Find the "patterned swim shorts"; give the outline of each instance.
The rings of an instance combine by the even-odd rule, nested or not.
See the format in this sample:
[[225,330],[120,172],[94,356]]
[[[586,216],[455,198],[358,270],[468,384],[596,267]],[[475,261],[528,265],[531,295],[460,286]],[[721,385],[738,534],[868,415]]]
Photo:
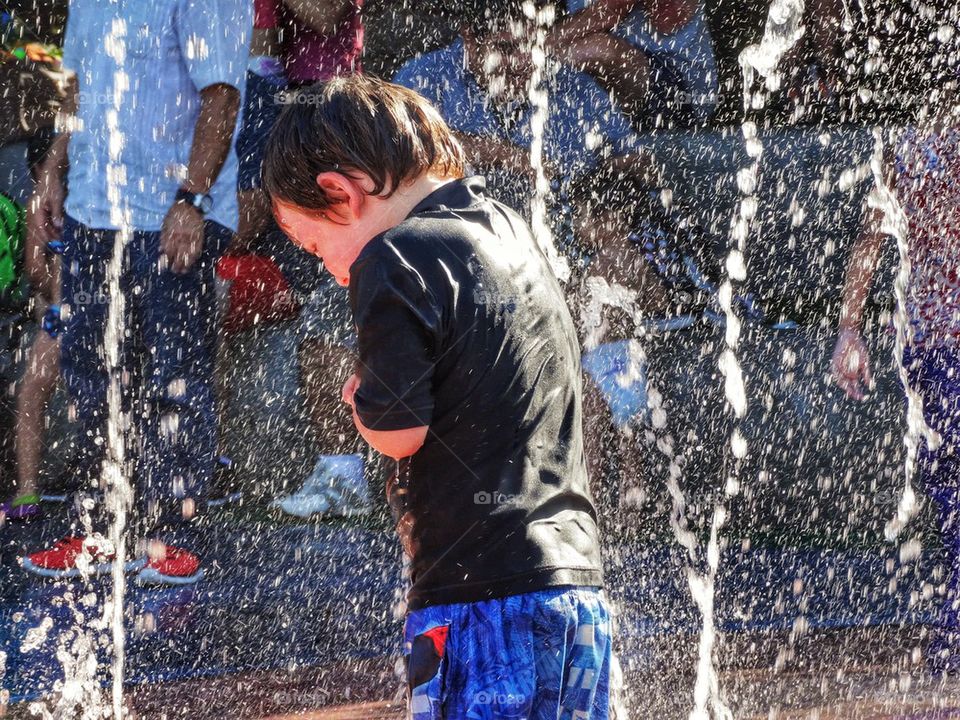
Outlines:
[[433,606],[409,613],[404,633],[410,719],[415,720],[504,720],[512,718],[530,720],[607,720],[609,709],[611,654],[611,622],[603,591],[596,588],[563,587],[481,602]]

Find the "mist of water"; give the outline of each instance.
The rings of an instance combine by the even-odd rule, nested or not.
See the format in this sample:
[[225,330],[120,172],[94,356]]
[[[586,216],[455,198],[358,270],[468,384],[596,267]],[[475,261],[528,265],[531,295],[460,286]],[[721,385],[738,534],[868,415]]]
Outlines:
[[534,36],[530,47],[532,71],[528,88],[528,96],[532,110],[530,118],[531,131],[530,162],[534,175],[534,183],[531,201],[531,227],[535,240],[548,259],[555,274],[563,283],[570,279],[570,265],[557,249],[548,222],[548,208],[551,195],[550,184],[545,171],[544,154],[544,135],[549,113],[549,71],[546,54],[546,36],[555,19],[555,9],[551,3],[538,8],[534,2],[526,2],[523,7],[525,15],[535,23]]

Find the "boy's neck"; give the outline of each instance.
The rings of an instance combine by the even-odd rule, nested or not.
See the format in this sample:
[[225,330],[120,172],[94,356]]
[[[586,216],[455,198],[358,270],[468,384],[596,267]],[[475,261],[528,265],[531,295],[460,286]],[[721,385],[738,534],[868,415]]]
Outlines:
[[444,185],[454,180],[454,178],[443,178],[430,174],[426,174],[407,183],[401,183],[391,197],[380,200],[383,204],[383,214],[381,232],[388,230],[403,222],[413,210],[418,205],[427,197]]

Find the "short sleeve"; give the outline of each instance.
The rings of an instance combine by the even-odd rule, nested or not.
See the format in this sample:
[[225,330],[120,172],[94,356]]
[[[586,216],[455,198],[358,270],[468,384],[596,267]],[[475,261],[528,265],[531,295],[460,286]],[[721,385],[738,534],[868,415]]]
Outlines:
[[89,12],[88,3],[70,2],[69,11],[64,36],[62,52],[62,65],[65,71],[72,73],[79,73],[81,69],[81,62],[87,52],[86,42],[87,38],[85,31],[87,24],[86,13]]
[[430,425],[434,404],[432,388],[439,337],[439,309],[421,276],[413,269],[400,263],[386,264],[382,261],[363,261],[351,271],[351,298],[357,330],[359,387],[355,396],[355,407],[363,425],[372,430],[398,430]]
[[614,155],[621,155],[629,153],[637,149],[639,138],[625,115],[619,111],[607,92],[592,78],[583,73],[577,73],[577,83],[579,90],[575,95],[589,112],[588,125],[598,131]]
[[249,0],[182,0],[178,7],[176,27],[180,49],[190,77],[198,91],[215,84],[226,84],[238,89],[244,89],[253,19],[252,4]]

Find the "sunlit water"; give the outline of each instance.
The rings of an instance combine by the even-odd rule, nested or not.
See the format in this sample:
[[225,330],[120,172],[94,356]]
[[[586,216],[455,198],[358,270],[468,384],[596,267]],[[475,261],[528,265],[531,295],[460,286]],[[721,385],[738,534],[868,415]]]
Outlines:
[[915,515],[918,504],[913,484],[920,441],[924,440],[931,449],[939,447],[940,437],[926,422],[923,411],[923,401],[916,389],[912,387],[904,359],[904,353],[910,338],[911,329],[908,315],[907,298],[912,272],[908,241],[909,222],[894,192],[884,181],[884,153],[883,130],[874,128],[874,151],[870,164],[875,184],[867,202],[871,209],[879,210],[882,215],[881,231],[895,239],[898,253],[898,267],[893,287],[896,306],[894,317],[895,333],[894,362],[907,399],[906,428],[904,439],[906,454],[904,465],[904,486],[895,515],[884,528],[888,540],[895,540]]
[[529,83],[528,94],[532,110],[530,118],[531,130],[530,161],[534,176],[534,184],[531,202],[531,227],[535,240],[547,257],[557,277],[564,282],[570,278],[569,264],[557,248],[551,233],[548,217],[548,206],[551,194],[550,183],[545,171],[544,158],[544,135],[549,113],[549,70],[545,48],[547,32],[555,21],[555,7],[550,4],[538,8],[534,2],[525,2],[523,9],[528,18],[534,21],[536,29],[530,47],[532,72]]
[[[723,700],[715,660],[717,629],[714,616],[715,582],[720,566],[723,527],[730,513],[735,512],[740,485],[736,464],[750,452],[750,440],[738,425],[748,408],[748,391],[737,354],[741,329],[735,301],[738,284],[747,279],[747,244],[757,209],[757,188],[763,150],[757,127],[746,119],[740,129],[750,164],[738,172],[736,180],[742,197],[730,226],[730,246],[725,265],[725,278],[717,297],[725,317],[724,345],[718,361],[724,378],[724,394],[736,421],[728,443],[734,463],[722,479],[725,500],[714,508],[705,548],[687,525],[687,503],[681,483],[683,470],[667,428],[666,412],[654,378],[647,389],[652,419],[645,439],[669,460],[665,482],[672,504],[669,523],[676,541],[687,553],[686,581],[702,620],[690,720],[724,719],[733,717]],[[114,224],[120,228],[109,266],[110,307],[105,350],[111,377],[109,392],[108,454],[104,470],[107,504],[114,515],[109,538],[116,552],[112,593],[98,619],[83,613],[97,605],[96,595],[67,593],[65,598],[75,615],[75,628],[60,638],[58,656],[66,676],[58,688],[57,708],[52,715],[38,703],[34,711],[50,719],[82,707],[84,719],[123,715],[124,637],[123,625],[125,542],[124,532],[133,494],[123,471],[125,456],[124,434],[129,424],[120,407],[119,345],[123,334],[125,309],[119,281],[129,228],[122,202],[124,176],[120,158],[123,137],[113,112],[110,124],[111,165],[107,169]],[[884,230],[896,238],[900,262],[895,284],[897,306],[895,355],[908,402],[904,491],[895,518],[886,527],[888,538],[895,538],[915,513],[917,502],[912,486],[919,441],[935,446],[937,438],[924,421],[919,395],[910,388],[902,360],[908,334],[905,299],[910,277],[906,219],[892,191],[882,181],[883,138],[878,130],[871,169],[876,183],[869,203],[884,213]],[[530,162],[535,177],[531,208],[534,235],[560,279],[568,279],[570,271],[552,239],[548,214],[550,191],[543,160],[543,134],[549,112],[549,69],[544,48],[546,32],[554,20],[553,8],[526,3],[525,10],[538,26],[530,47],[533,72],[528,93],[532,105]],[[773,0],[762,41],[741,53],[745,111],[763,108],[769,95],[781,89],[781,79],[777,70],[783,55],[802,38],[803,0]],[[604,309],[619,308],[635,319],[637,328],[644,327],[635,292],[597,276],[587,279],[588,298],[581,309],[588,332],[586,348],[595,347],[602,339]],[[106,630],[112,637],[111,706],[103,707],[97,671],[97,638]],[[114,80],[114,103],[120,103],[129,81],[123,69],[125,27],[118,21],[105,46],[118,65]],[[646,360],[643,347],[645,335],[640,331],[631,346],[631,361],[621,380],[625,386],[639,379]],[[25,639],[22,648],[26,652],[40,645],[52,627],[44,621]],[[401,599],[396,606],[396,617],[402,617],[405,607]],[[624,719],[627,711],[622,707],[615,709]],[[757,90],[757,78],[763,79],[763,89]],[[845,3],[845,24],[850,21]]]
[[[93,509],[92,500],[85,499],[80,518],[85,536],[98,545],[100,550],[114,553],[110,592],[101,603],[91,583],[92,558],[86,554],[78,564],[82,572],[80,583],[66,582],[62,598],[73,618],[73,627],[59,635],[56,656],[63,669],[64,679],[55,688],[55,706],[52,713],[41,703],[32,704],[31,711],[46,718],[69,717],[79,709],[83,720],[124,716],[123,690],[125,657],[124,603],[126,582],[125,567],[128,558],[126,533],[133,492],[126,474],[126,437],[131,422],[121,406],[121,345],[125,330],[125,300],[120,283],[126,246],[131,234],[129,215],[125,209],[124,190],[127,179],[121,157],[125,138],[119,124],[118,111],[131,82],[125,70],[127,26],[123,19],[115,19],[104,42],[105,51],[115,62],[112,97],[113,108],[106,114],[110,161],[106,169],[111,222],[118,229],[107,270],[109,301],[104,343],[104,354],[109,375],[106,450],[100,486],[103,496],[96,501],[103,503],[112,517],[107,537],[94,533],[89,511]],[[105,704],[102,692],[98,653],[102,651],[108,635],[110,659],[110,704]]]
[[114,108],[107,115],[110,151],[110,163],[107,168],[108,192],[111,209],[111,223],[118,228],[107,273],[107,280],[110,296],[105,337],[107,369],[110,376],[108,390],[107,450],[103,471],[105,503],[112,516],[109,537],[115,556],[112,572],[112,593],[104,606],[104,618],[111,628],[113,661],[112,665],[111,706],[113,717],[118,719],[123,716],[123,690],[125,654],[124,607],[126,581],[125,568],[127,561],[127,517],[133,502],[133,490],[126,474],[125,434],[131,427],[130,420],[121,408],[121,387],[122,373],[120,351],[125,329],[125,300],[120,284],[126,246],[131,235],[129,214],[125,208],[123,189],[128,179],[121,158],[124,136],[118,122],[118,110],[131,81],[124,69],[126,55],[126,24],[121,20],[115,20],[106,44],[107,50],[116,63],[113,88]]

